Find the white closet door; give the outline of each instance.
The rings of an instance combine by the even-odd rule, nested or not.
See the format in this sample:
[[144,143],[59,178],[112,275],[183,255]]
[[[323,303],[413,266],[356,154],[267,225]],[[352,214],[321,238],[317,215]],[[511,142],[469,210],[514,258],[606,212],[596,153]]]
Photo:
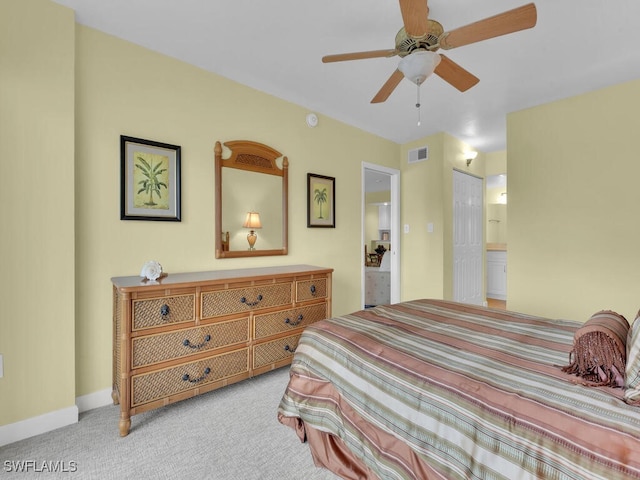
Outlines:
[[482,293],[483,289],[483,210],[483,184],[482,179],[454,170],[453,181],[454,216],[453,243],[453,280],[454,284],[453,291],[454,300],[459,302],[482,305],[484,301]]

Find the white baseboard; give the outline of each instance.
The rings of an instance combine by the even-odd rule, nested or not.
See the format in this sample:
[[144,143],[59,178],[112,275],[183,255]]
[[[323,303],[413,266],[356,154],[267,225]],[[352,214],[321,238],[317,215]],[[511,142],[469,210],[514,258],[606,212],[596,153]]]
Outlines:
[[0,426],[0,446],[6,445],[21,440],[44,433],[78,422],[78,407],[74,406],[51,412],[7,425]]
[[80,413],[97,408],[113,404],[112,393],[111,387],[103,390],[82,396],[76,398],[76,405]]
[[96,408],[113,404],[113,400],[111,394],[112,390],[109,388],[86,395],[81,396],[76,398],[76,405],[66,408],[27,419],[11,424],[0,426],[0,447],[5,445],[41,434],[78,422],[79,413],[87,411]]

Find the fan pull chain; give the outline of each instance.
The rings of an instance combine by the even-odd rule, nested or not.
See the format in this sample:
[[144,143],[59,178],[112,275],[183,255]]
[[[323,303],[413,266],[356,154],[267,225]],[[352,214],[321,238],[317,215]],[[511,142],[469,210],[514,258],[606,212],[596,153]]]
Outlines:
[[420,100],[420,84],[417,84],[417,100],[416,107],[418,110],[418,117],[417,126],[420,126],[421,124],[420,105],[421,107]]

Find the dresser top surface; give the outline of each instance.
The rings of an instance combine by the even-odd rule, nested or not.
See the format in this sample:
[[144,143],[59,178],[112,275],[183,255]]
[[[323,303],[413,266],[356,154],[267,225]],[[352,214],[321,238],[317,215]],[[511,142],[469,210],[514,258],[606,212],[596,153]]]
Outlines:
[[332,268],[321,267],[308,265],[287,265],[281,266],[235,269],[196,272],[174,273],[169,273],[154,281],[147,280],[139,276],[124,276],[111,278],[112,283],[118,288],[125,289],[154,288],[172,286],[179,284],[192,283],[194,284],[201,283],[230,280],[236,281],[244,279],[248,280],[263,277],[285,276],[311,274],[325,274],[333,272]]

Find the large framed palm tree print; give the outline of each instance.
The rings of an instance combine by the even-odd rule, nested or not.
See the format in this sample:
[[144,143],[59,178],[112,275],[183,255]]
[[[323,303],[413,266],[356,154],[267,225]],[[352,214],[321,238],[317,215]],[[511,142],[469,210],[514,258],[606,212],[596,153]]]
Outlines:
[[307,173],[307,227],[330,228],[335,228],[335,178],[311,173]]
[[164,143],[126,136],[121,136],[121,220],[181,221],[181,179],[180,175],[181,163],[181,147]]

